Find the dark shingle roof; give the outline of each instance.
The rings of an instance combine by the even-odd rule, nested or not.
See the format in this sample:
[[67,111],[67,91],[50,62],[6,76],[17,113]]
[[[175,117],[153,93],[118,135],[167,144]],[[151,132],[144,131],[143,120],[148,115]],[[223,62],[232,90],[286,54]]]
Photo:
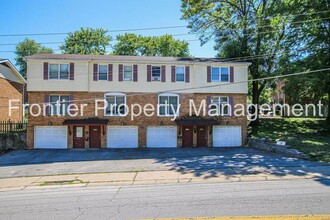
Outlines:
[[63,125],[105,125],[107,124],[109,120],[107,119],[91,118],[87,118],[89,119],[68,119],[64,120]]
[[[159,57],[153,56],[155,57],[147,56],[128,56],[106,55],[89,55],[67,54],[35,54],[37,55],[26,56],[25,59],[37,59],[35,60],[44,59],[49,59],[72,60],[85,60],[112,61],[117,62],[115,61],[122,62],[128,61],[135,62],[189,62],[194,63],[213,62],[228,62],[224,59],[218,58],[191,58],[163,57]],[[238,63],[246,63],[244,62],[237,62]],[[231,63],[235,63],[235,62],[231,62]]]

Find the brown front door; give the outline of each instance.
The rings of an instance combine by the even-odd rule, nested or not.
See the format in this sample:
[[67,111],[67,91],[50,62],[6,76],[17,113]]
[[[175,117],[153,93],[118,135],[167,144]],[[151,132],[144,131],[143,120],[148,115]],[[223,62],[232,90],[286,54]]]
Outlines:
[[89,140],[90,146],[88,147],[93,148],[101,148],[101,126],[90,126],[89,128],[89,132],[90,142]]
[[197,147],[207,147],[207,127],[205,126],[197,126]]
[[181,129],[183,130],[182,133],[183,134],[182,139],[182,147],[193,147],[193,127],[191,126],[185,126]]
[[74,126],[73,129],[73,147],[76,148],[85,148],[85,134],[84,136],[85,131],[84,130],[84,126]]

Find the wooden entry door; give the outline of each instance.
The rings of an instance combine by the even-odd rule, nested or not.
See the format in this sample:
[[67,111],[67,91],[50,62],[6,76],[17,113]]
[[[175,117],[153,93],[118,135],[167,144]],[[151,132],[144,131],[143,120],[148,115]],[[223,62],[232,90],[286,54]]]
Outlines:
[[206,147],[208,146],[207,141],[207,127],[205,126],[197,126],[197,147]]
[[193,127],[191,126],[183,126],[182,129],[182,147],[193,147]]
[[88,147],[93,148],[101,148],[101,126],[90,126],[89,129],[89,135],[90,139],[89,142],[90,146]]
[[73,147],[76,148],[85,148],[85,131],[84,126],[74,126],[73,129]]

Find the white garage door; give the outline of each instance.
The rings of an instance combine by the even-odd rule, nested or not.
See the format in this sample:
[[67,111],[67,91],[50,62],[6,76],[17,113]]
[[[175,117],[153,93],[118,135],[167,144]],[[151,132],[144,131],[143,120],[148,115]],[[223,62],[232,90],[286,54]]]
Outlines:
[[147,147],[154,148],[164,148],[177,147],[177,130],[175,126],[157,126],[153,127],[147,127]]
[[216,147],[234,147],[241,146],[241,138],[242,140],[241,133],[241,127],[239,126],[213,126],[213,146]]
[[107,129],[107,147],[110,148],[137,148],[138,146],[138,127],[136,126],[108,126]]
[[34,137],[35,143],[35,148],[37,148],[42,149],[40,148],[49,149],[66,149],[67,147],[67,127],[65,126],[36,126],[35,129]]

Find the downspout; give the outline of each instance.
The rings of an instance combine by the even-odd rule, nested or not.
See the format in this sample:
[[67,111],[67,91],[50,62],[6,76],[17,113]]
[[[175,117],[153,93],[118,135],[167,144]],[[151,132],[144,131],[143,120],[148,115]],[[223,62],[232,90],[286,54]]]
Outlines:
[[87,73],[87,81],[88,79],[87,83],[88,89],[87,87],[87,92],[90,92],[90,72],[89,74],[90,66],[90,62],[93,60],[89,60],[88,62]]
[[25,101],[24,103],[25,97],[25,85],[23,82],[22,87],[22,104],[21,102],[22,109],[21,114],[22,112],[22,122],[24,122],[24,114],[25,110],[24,107]]

